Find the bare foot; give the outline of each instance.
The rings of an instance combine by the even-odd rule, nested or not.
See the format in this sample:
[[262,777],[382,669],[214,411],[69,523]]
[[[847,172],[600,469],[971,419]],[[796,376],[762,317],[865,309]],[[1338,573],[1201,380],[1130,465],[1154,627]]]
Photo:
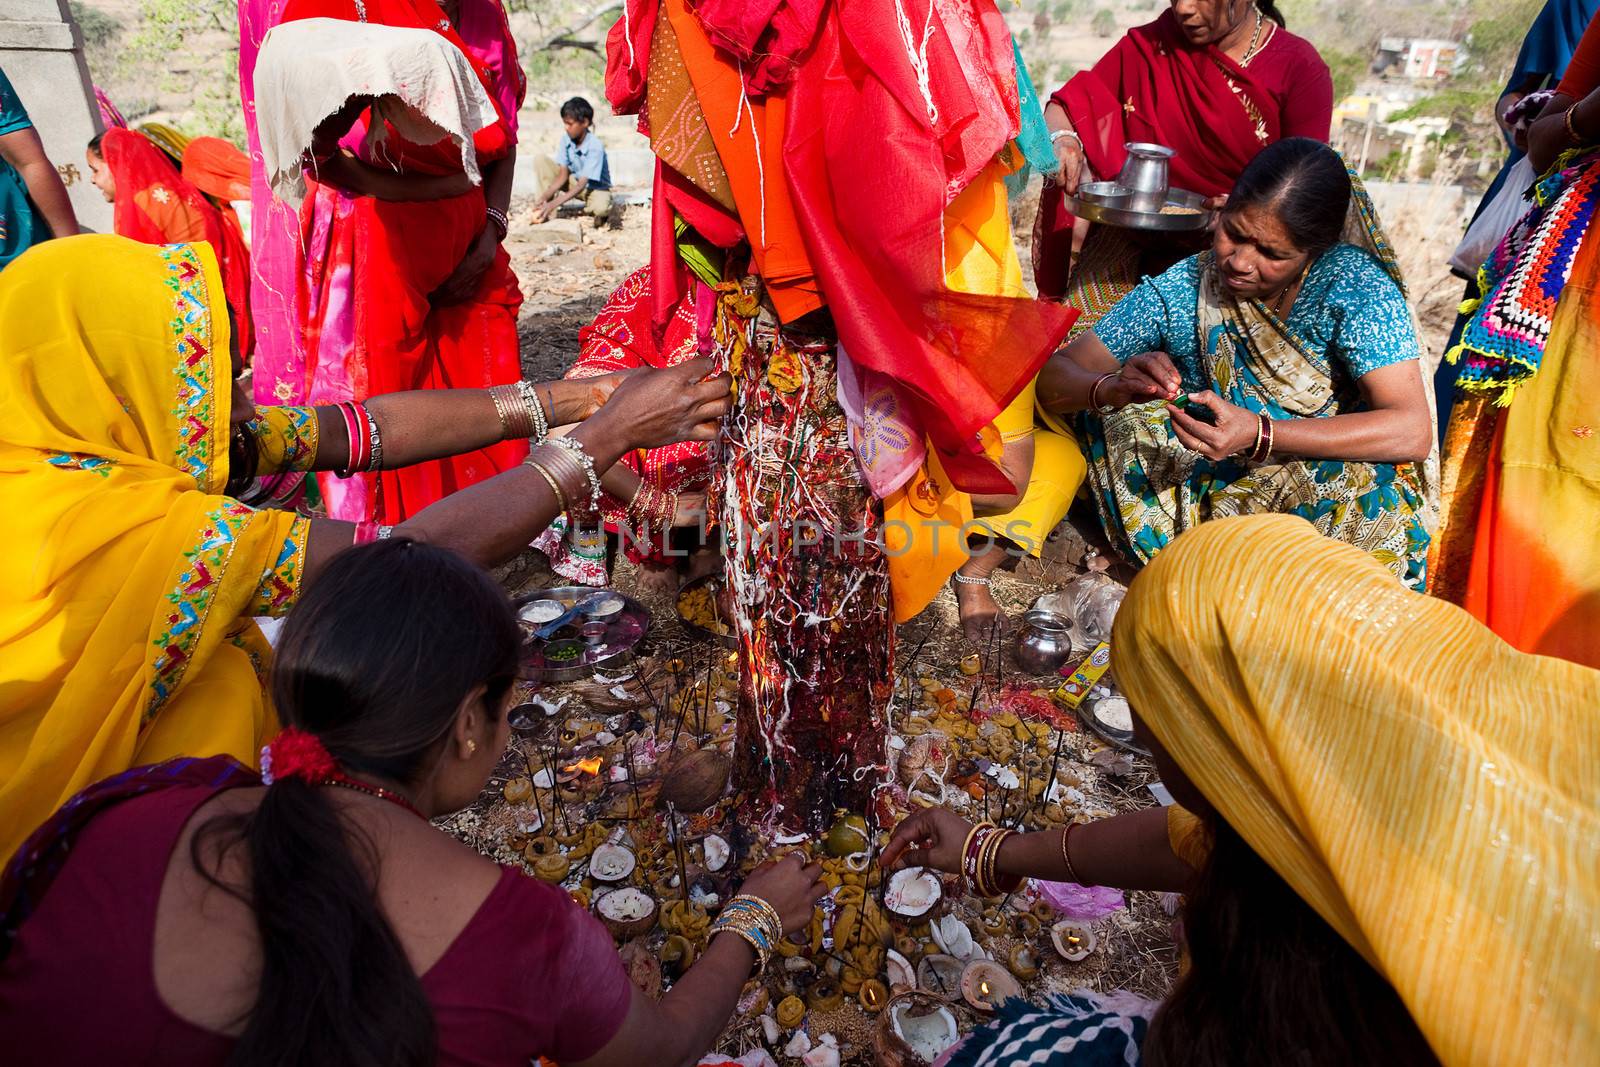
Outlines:
[[1004,551],[997,546],[968,560],[956,573],[953,583],[956,595],[963,634],[969,643],[983,647],[993,642],[996,628],[1003,631],[1007,622],[1006,616],[993,595],[987,580],[1004,559]]
[[640,563],[637,568],[637,590],[641,596],[648,599],[669,598],[676,593],[679,585],[677,572],[675,568],[669,564]]
[[712,548],[708,547],[692,551],[683,565],[683,583],[688,583],[710,574],[719,574],[723,568],[721,553]]

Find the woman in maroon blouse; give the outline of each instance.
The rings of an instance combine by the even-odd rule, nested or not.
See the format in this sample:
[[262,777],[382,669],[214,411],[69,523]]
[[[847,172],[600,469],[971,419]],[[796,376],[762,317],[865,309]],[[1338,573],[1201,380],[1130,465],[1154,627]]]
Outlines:
[[[504,713],[515,674],[520,632],[503,592],[482,572],[450,551],[389,539],[341,553],[315,581],[286,625],[270,679],[277,709],[289,728],[270,749],[278,772],[267,783],[227,757],[177,761],[127,772],[81,793],[33,836],[0,881],[0,1029],[13,1062],[351,1065],[518,1064],[547,1055],[566,1066],[692,1063],[710,1046],[730,1015],[756,955],[741,935],[714,935],[708,949],[658,1004],[630,983],[606,930],[559,889],[496,865],[427,822],[476,800],[510,737]],[[823,891],[819,868],[788,857],[753,872],[741,891],[771,904],[788,934],[806,925]]]

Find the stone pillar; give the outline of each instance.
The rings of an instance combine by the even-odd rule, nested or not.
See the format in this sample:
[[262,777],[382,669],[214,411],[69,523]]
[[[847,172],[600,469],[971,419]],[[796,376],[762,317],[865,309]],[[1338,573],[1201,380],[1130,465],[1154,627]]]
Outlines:
[[0,5],[0,65],[26,108],[50,159],[64,180],[81,226],[99,232],[112,232],[112,208],[90,182],[84,157],[86,143],[102,129],[80,34],[68,8],[68,0],[4,0]]
[[776,327],[766,310],[751,320],[728,314],[725,306],[718,322],[719,341],[739,391],[722,440],[722,505],[729,581],[739,638],[740,679],[735,750],[735,780],[751,805],[749,820],[774,831],[819,833],[832,823],[837,808],[865,814],[885,760],[886,730],[881,710],[889,698],[894,637],[887,566],[875,507],[850,447],[836,391],[836,342],[829,336],[808,336]]

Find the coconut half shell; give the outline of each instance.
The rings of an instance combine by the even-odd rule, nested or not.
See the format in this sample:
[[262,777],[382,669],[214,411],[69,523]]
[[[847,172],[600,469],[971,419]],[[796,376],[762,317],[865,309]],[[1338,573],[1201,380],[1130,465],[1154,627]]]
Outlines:
[[702,847],[706,870],[712,873],[717,873],[725,867],[731,856],[731,848],[728,842],[720,836],[715,834],[707,834],[702,842]]
[[917,965],[917,981],[919,990],[944,998],[953,998],[959,995],[961,976],[965,969],[964,962],[952,956],[936,953],[925,956]]
[[620,845],[612,844],[601,844],[594,849],[589,860],[589,873],[595,880],[606,883],[620,882],[628,878],[637,866],[636,858],[630,850]]
[[922,867],[900,869],[891,875],[883,897],[884,906],[890,912],[903,918],[916,920],[929,916],[942,900],[943,892],[939,877],[929,869]]
[[896,994],[916,988],[916,977],[915,970],[909,960],[899,952],[893,949],[888,949],[885,954],[885,970],[890,992]]
[[1065,920],[1055,924],[1051,930],[1051,940],[1058,953],[1068,962],[1077,962],[1084,959],[1093,952],[1097,944],[1097,940],[1091,929],[1076,922]]
[[630,887],[612,891],[599,898],[594,905],[594,912],[616,939],[626,941],[641,936],[653,928],[657,921],[659,909],[656,900],[643,890]]
[[873,1036],[873,1047],[880,1067],[928,1067],[960,1039],[956,1016],[935,997],[914,991],[894,996],[880,1015]]

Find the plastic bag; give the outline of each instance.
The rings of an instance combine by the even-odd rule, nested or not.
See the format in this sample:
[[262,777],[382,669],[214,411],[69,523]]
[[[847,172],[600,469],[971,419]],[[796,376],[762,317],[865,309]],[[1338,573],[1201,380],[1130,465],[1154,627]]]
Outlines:
[[1451,267],[1474,279],[1481,266],[1516,221],[1533,206],[1523,195],[1539,176],[1525,155],[1511,167],[1494,198],[1473,221],[1449,261]]
[[1089,572],[1075,578],[1058,591],[1039,598],[1033,607],[1051,611],[1066,618],[1073,624],[1073,644],[1075,649],[1088,649],[1110,638],[1113,621],[1126,593],[1125,587],[1103,573]]

